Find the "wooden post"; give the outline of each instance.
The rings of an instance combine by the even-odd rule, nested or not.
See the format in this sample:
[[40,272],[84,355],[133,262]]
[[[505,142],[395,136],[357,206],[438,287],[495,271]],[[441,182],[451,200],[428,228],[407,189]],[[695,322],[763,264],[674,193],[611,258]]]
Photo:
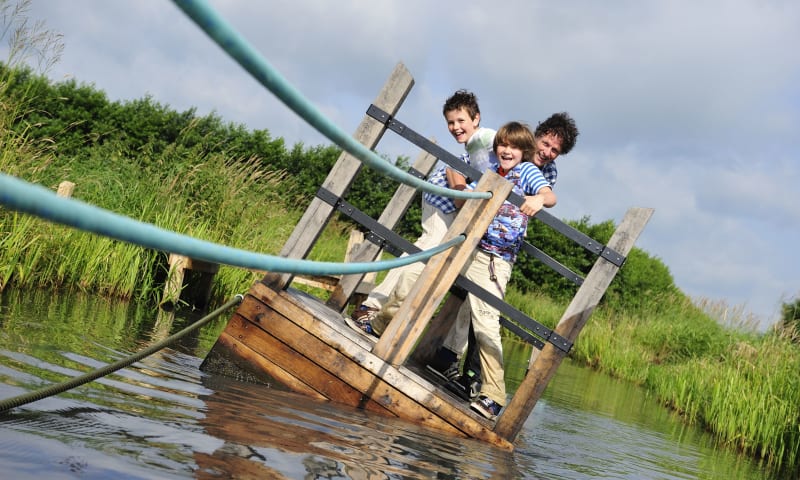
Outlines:
[[188,270],[202,273],[193,288],[195,292],[192,298],[192,306],[197,306],[204,309],[207,305],[213,283],[213,278],[219,268],[218,264],[202,261],[171,253],[168,260],[169,266],[169,272],[160,304],[161,308],[166,311],[173,311],[180,299],[184,284],[185,274]]
[[[416,188],[401,183],[387,206],[377,221],[389,229],[393,229],[406,212],[417,192]],[[362,281],[363,273],[343,276],[327,303],[329,307],[339,311],[343,311],[351,297]],[[353,253],[351,261],[356,262],[366,262],[373,261],[379,256],[381,249],[376,245],[370,242],[364,242]],[[427,175],[436,163],[437,158],[426,151],[422,151],[413,165],[414,169],[425,175]],[[363,281],[370,281],[364,276]]]
[[[315,196],[281,251],[280,256],[290,258],[306,258],[334,211],[334,207]],[[374,102],[376,106],[393,115],[397,112],[413,86],[414,80],[410,73],[403,64],[399,62]],[[344,151],[321,186],[336,196],[343,196],[362,167],[361,161]],[[354,135],[355,139],[370,149],[376,146],[386,129],[385,125],[366,115]],[[291,281],[292,277],[291,273],[269,273],[263,278],[263,283],[275,289],[284,289]]]
[[[546,343],[541,352],[535,358],[528,372],[511,400],[499,418],[494,430],[499,435],[514,442],[522,427],[552,377],[555,373],[566,354],[550,343]],[[620,268],[600,256],[596,262],[560,320],[554,331],[574,343],[585,324],[619,269]],[[607,245],[626,257],[655,210],[648,208],[630,208]]]
[[[365,240],[363,232],[353,229],[355,230],[351,230],[345,255],[344,263],[359,262],[355,255],[364,244]],[[359,274],[359,276],[363,276],[363,281],[374,283],[378,272],[369,272],[364,274]]]
[[178,303],[180,298],[180,294],[182,290],[186,264],[188,263],[188,257],[171,253],[168,260],[169,268],[167,280],[165,284],[164,290],[160,304],[161,308],[166,311],[172,311]]
[[500,207],[511,191],[512,184],[495,173],[487,172],[480,179],[476,191],[489,191],[494,194],[489,200],[471,199],[466,202],[448,231],[444,242],[464,233],[467,238],[463,243],[447,252],[435,256],[431,258],[411,291],[373,349],[373,353],[394,365],[402,365],[410,354],[431,318],[435,310],[467,262]]
[[59,185],[57,192],[58,196],[67,198],[71,197],[75,187],[75,183],[68,181],[62,181]]

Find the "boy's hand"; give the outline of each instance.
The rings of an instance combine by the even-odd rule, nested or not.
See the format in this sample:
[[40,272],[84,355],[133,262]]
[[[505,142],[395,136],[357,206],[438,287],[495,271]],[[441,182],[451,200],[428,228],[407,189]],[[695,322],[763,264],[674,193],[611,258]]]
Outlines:
[[542,187],[536,195],[528,196],[524,196],[525,200],[520,207],[521,212],[529,216],[533,216],[544,207],[550,208],[556,205],[557,201],[557,197],[550,187]]
[[463,190],[466,186],[466,181],[465,177],[458,172],[448,167],[445,172],[445,173],[449,188],[457,190]]
[[544,207],[544,196],[540,195],[535,195],[531,196],[524,196],[525,200],[520,207],[520,211],[525,214],[529,216],[533,216],[540,210]]
[[[462,199],[453,199],[454,203],[456,207],[456,208],[460,209],[465,204],[466,200]],[[474,190],[466,185],[463,185],[459,187],[461,188],[455,188],[458,190],[471,191]]]

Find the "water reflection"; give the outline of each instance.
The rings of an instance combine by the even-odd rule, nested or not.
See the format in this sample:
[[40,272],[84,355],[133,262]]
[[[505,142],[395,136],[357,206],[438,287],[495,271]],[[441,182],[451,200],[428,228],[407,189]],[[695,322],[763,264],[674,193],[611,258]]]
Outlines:
[[[201,373],[198,367],[223,325],[213,323],[197,335],[117,373],[64,394],[18,408],[0,418],[0,468],[10,478],[368,478],[726,478],[780,478],[746,458],[715,448],[709,436],[683,425],[636,388],[564,362],[523,429],[515,452],[507,453],[477,441],[453,437],[394,419],[277,390]],[[146,309],[74,296],[53,299],[49,294],[3,294],[0,298],[0,399],[39,388],[117,360],[165,336],[171,328]],[[508,344],[507,354],[515,359],[528,358],[525,345]],[[509,369],[513,389],[524,374],[524,360]],[[176,318],[173,333],[193,319]]]
[[[511,454],[493,449],[480,442],[445,436],[404,422],[372,413],[345,408],[327,402],[309,401],[292,393],[257,386],[253,388],[219,377],[206,377],[205,382],[212,385],[213,393],[206,397],[206,417],[199,422],[211,436],[227,439],[225,444],[210,455],[195,455],[200,471],[223,478],[239,474],[239,467],[254,469],[264,473],[276,471],[290,478],[482,478],[515,478],[515,473],[508,470]],[[240,459],[250,460],[244,466]],[[298,471],[300,464],[306,470]]]

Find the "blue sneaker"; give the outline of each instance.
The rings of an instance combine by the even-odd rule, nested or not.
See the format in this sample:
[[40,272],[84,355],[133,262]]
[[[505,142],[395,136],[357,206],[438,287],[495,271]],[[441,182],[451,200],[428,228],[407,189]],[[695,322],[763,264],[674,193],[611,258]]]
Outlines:
[[378,309],[373,308],[362,305],[355,310],[354,310],[350,317],[356,328],[361,330],[366,333],[375,337],[379,337],[372,327],[371,323],[376,317],[379,311]]
[[502,406],[485,396],[480,396],[477,400],[472,402],[470,406],[473,410],[479,413],[489,420],[494,420],[500,412]]

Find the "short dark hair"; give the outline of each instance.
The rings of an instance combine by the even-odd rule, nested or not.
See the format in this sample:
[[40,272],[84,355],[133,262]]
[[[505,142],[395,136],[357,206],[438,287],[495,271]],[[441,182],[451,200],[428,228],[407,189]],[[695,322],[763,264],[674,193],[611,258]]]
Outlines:
[[574,120],[565,112],[560,112],[552,115],[544,121],[539,123],[534,133],[537,139],[548,134],[552,134],[561,139],[562,143],[560,154],[564,155],[570,152],[575,145],[579,132]]
[[471,119],[475,119],[480,112],[477,98],[474,93],[468,91],[463,89],[459,89],[445,101],[443,108],[443,115],[446,115],[448,112],[458,110],[463,108],[470,116]]
[[528,162],[532,161],[535,149],[535,140],[534,135],[526,124],[515,121],[511,121],[501,126],[494,137],[493,150],[497,154],[497,148],[499,144],[509,145],[522,150],[523,154],[522,162]]

